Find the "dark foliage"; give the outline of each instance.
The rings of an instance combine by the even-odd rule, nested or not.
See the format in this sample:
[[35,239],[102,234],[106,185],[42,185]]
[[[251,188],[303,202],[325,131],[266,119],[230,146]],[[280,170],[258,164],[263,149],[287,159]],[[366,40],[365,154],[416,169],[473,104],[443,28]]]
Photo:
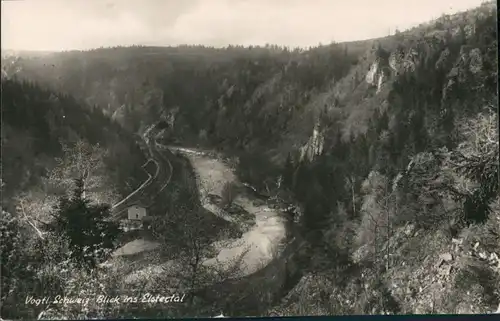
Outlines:
[[109,150],[109,155],[105,162],[115,180],[120,192],[124,194],[133,186],[137,186],[144,178],[144,174],[140,167],[144,161],[144,157],[136,142],[136,137],[122,130],[118,124],[113,122],[103,114],[102,109],[96,107],[84,109],[72,96],[62,94],[56,94],[50,91],[42,90],[39,86],[29,82],[19,82],[2,78],[2,156],[3,180],[6,185],[3,191],[4,201],[13,196],[16,191],[24,190],[33,185],[46,174],[53,164],[50,159],[62,156],[61,143],[73,143],[82,138],[94,145],[98,143]]
[[109,205],[93,205],[87,200],[83,198],[83,184],[82,180],[77,180],[75,189],[72,196],[69,198],[64,197],[60,199],[57,211],[54,215],[54,221],[47,225],[49,231],[61,236],[69,242],[70,257],[83,266],[90,270],[103,261],[115,247],[114,241],[119,237],[119,230],[118,225],[114,222],[109,220],[110,214],[110,209]]
[[[488,104],[497,114],[497,33],[495,13],[486,5],[469,12],[440,18],[437,22],[388,37],[368,41],[322,46],[305,51],[274,47],[233,47],[218,49],[195,46],[171,48],[131,47],[56,54],[40,59],[24,59],[15,64],[22,69],[17,75],[22,79],[32,79],[49,88],[72,95],[78,100],[101,107],[85,110],[63,106],[75,106],[76,102],[64,95],[60,97],[68,103],[58,105],[74,122],[69,127],[92,140],[98,141],[106,130],[94,132],[94,125],[82,120],[89,113],[91,119],[109,132],[125,133],[117,125],[109,123],[108,115],[129,132],[136,133],[160,117],[166,117],[160,128],[166,129],[168,142],[212,148],[238,158],[236,172],[241,180],[249,183],[266,196],[274,196],[285,190],[301,207],[299,230],[308,242],[308,249],[297,258],[305,269],[316,273],[334,271],[339,284],[352,273],[353,229],[362,234],[368,217],[384,218],[387,227],[400,228],[410,223],[427,232],[453,225],[455,237],[465,225],[455,224],[463,216],[469,225],[488,221],[491,215],[490,203],[498,194],[498,159],[460,154],[462,137],[460,124],[477,116]],[[25,92],[37,101],[48,101],[51,96],[32,85],[6,81],[7,89],[12,92],[5,115],[9,126],[30,132],[57,154],[54,137],[69,136],[63,131],[50,134],[53,129],[45,120],[47,108],[29,108],[23,97]],[[368,296],[364,309],[397,312],[402,310],[378,275],[373,289],[378,295]],[[445,169],[461,179],[474,181],[478,186],[471,192],[458,191],[452,179],[444,175]],[[324,138],[321,150],[312,157],[306,157],[307,147],[314,145],[313,128]],[[386,184],[372,184],[367,192],[363,185],[370,173],[376,173]],[[130,146],[131,164],[124,172],[137,168],[137,155]],[[115,160],[125,156],[132,141],[127,138],[124,149],[115,153]],[[4,165],[19,173],[23,172],[14,160]],[[449,151],[443,159],[433,159],[443,149]],[[373,82],[365,78],[369,70],[375,70]],[[373,271],[382,271],[377,257]],[[17,156],[14,143],[7,152]],[[56,66],[47,70],[42,63]],[[178,199],[188,197],[179,191]],[[399,179],[400,186],[389,186]],[[450,209],[445,209],[445,204],[453,203]]]

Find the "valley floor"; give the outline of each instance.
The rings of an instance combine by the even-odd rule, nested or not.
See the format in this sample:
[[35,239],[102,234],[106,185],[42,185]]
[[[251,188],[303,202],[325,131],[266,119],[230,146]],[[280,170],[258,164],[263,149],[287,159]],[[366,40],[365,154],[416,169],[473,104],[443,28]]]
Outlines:
[[[284,218],[275,210],[270,209],[266,204],[261,204],[248,193],[242,193],[234,199],[233,203],[242,208],[248,213],[254,217],[255,223],[240,238],[218,244],[219,253],[217,257],[205,261],[207,265],[229,262],[242,256],[243,269],[241,274],[246,275],[252,274],[270,262],[276,255],[278,245],[284,241],[286,234]],[[203,206],[208,210],[226,220],[234,223],[236,219],[216,205],[210,202],[208,194],[222,196],[223,187],[227,183],[241,184],[229,166],[217,159],[196,151],[187,149],[178,150],[189,159],[196,172]]]
[[[254,273],[272,261],[278,254],[277,246],[284,241],[286,236],[285,219],[275,210],[270,209],[265,203],[256,199],[249,193],[242,193],[235,198],[234,204],[245,210],[247,218],[251,217],[251,222],[241,220],[237,214],[230,214],[219,206],[209,201],[208,194],[221,196],[223,187],[227,182],[239,183],[237,178],[233,173],[230,167],[219,160],[203,153],[188,149],[181,149],[182,154],[188,158],[196,173],[202,206],[215,215],[229,222],[239,224],[246,231],[238,238],[220,239],[213,244],[218,253],[215,257],[206,260],[203,264],[207,266],[231,267],[230,263],[239,260],[241,267],[238,272],[231,277],[240,277]],[[117,262],[125,262],[128,267],[125,280],[127,284],[133,284],[173,270],[178,264],[174,261],[161,255],[161,248],[160,244],[147,238],[143,235],[125,244],[113,253],[113,258],[109,263],[113,265],[122,265]]]

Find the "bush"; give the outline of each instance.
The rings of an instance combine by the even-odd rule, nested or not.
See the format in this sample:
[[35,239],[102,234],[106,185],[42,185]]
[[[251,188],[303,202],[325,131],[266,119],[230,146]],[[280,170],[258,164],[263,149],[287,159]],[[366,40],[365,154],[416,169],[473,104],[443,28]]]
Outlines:
[[[500,288],[500,276],[491,269],[486,262],[475,259],[469,259],[460,270],[455,279],[454,285],[458,293],[465,293],[468,295],[463,295],[461,299],[457,300],[457,304],[456,309],[461,310],[455,312],[462,313],[466,311],[468,313],[484,313],[495,309],[500,299],[500,293],[498,289]],[[470,311],[468,307],[473,307],[477,310]],[[468,310],[463,311],[464,308]]]

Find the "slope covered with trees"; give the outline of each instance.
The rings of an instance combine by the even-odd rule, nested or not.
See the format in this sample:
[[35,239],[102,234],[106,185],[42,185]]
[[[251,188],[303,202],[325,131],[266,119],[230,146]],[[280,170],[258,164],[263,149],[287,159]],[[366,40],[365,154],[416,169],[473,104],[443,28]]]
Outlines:
[[500,250],[498,193],[498,125],[496,4],[487,3],[476,9],[439,19],[395,35],[369,41],[337,44],[302,50],[290,50],[273,46],[262,48],[231,47],[223,49],[201,47],[153,48],[142,47],[101,49],[85,52],[67,52],[36,58],[15,58],[5,72],[75,96],[79,100],[102,106],[105,114],[116,120],[128,131],[135,132],[161,115],[167,120],[169,143],[217,149],[236,159],[238,175],[264,193],[297,204],[296,226],[306,241],[298,251],[297,263],[305,275],[282,302],[275,302],[279,314],[400,313],[424,312],[452,313],[493,311],[500,302],[500,275],[498,269]]
[[[139,170],[144,161],[144,157],[136,142],[136,137],[124,131],[101,112],[99,108],[85,108],[80,105],[70,96],[66,94],[58,94],[51,91],[43,90],[33,83],[2,79],[2,151],[4,156],[2,160],[4,191],[6,198],[12,197],[15,192],[25,190],[37,183],[37,179],[48,173],[53,169],[63,169],[66,164],[58,164],[57,158],[64,156],[65,147],[70,147],[83,140],[92,145],[101,145],[93,152],[101,154],[102,167],[106,169],[109,178],[119,194],[124,195],[144,179],[144,174]],[[126,158],[130,161],[125,163],[118,160]],[[93,167],[99,167],[98,163],[89,165]],[[79,151],[84,154],[83,144]],[[53,173],[60,176],[64,173]]]
[[[141,137],[126,131],[97,107],[86,106],[69,95],[46,90],[33,83],[5,78],[2,80],[2,206],[0,236],[2,240],[0,249],[2,300],[1,310],[2,318],[78,318],[120,316],[131,313],[148,317],[174,315],[175,309],[164,310],[161,305],[131,304],[99,302],[99,296],[124,296],[127,288],[141,286],[145,293],[162,291],[172,283],[173,276],[158,275],[147,278],[148,284],[128,284],[128,279],[140,270],[141,260],[117,255],[118,248],[144,237],[158,240],[165,246],[160,252],[148,253],[148,265],[175,258],[182,258],[178,277],[180,286],[187,288],[222,277],[212,268],[202,267],[201,253],[210,252],[214,240],[222,230],[232,230],[224,221],[200,210],[197,190],[183,158],[168,154],[175,169],[168,185],[143,193],[142,198],[157,199],[148,209],[149,215],[154,216],[153,229],[139,233],[122,231],[111,214],[111,207],[146,180],[142,166],[145,162],[145,156],[139,141]],[[64,298],[74,300],[68,304],[61,303]],[[201,233],[205,239],[198,239]],[[80,302],[73,299],[82,298]]]
[[[326,122],[324,132],[333,132],[337,139],[331,146],[324,146],[322,153],[309,163],[295,162],[294,170],[288,170],[290,188],[303,205],[301,226],[309,240],[309,249],[305,265],[310,272],[301,285],[310,288],[297,291],[324,291],[325,297],[316,306],[299,305],[310,313],[454,313],[495,311],[499,303],[498,282],[498,253],[500,244],[498,218],[498,138],[497,71],[495,13],[484,8],[453,17],[435,25],[431,35],[410,32],[380,41],[367,58],[371,62],[365,80],[351,91],[346,91],[345,83],[337,83],[339,89],[328,92],[326,100],[337,104],[336,111]],[[279,313],[298,314],[297,305],[291,304]],[[475,289],[465,296],[461,291],[468,287]],[[467,252],[475,243],[476,249]],[[290,302],[296,302],[291,294]]]
[[[146,177],[140,170],[145,158],[134,137],[115,124],[97,108],[84,108],[69,96],[44,90],[31,83],[2,79],[2,181],[1,252],[2,316],[7,317],[35,318],[42,308],[25,301],[30,296],[37,297],[61,295],[65,291],[70,291],[72,282],[86,282],[82,261],[95,265],[101,262],[115,246],[114,239],[120,234],[116,226],[108,220],[109,206],[136,188]],[[73,190],[78,192],[71,196]],[[102,238],[103,231],[107,237]]]

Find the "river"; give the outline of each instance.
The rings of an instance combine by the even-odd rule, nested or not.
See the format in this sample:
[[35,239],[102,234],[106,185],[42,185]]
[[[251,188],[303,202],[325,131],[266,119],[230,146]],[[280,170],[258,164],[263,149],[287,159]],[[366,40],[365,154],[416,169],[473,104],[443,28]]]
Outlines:
[[[234,199],[233,203],[241,207],[250,214],[255,216],[255,223],[248,231],[244,232],[240,238],[215,244],[218,252],[217,257],[209,259],[203,263],[206,265],[212,265],[229,262],[240,259],[242,264],[239,277],[251,274],[264,267],[278,255],[278,246],[286,239],[286,222],[282,214],[257,200],[255,196],[248,193],[241,193]],[[191,149],[170,147],[174,151],[178,151],[188,158],[193,167],[196,174],[202,204],[205,208],[223,219],[234,222],[233,218],[216,205],[211,202],[208,197],[209,194],[221,196],[223,187],[226,183],[235,183],[243,186],[229,166],[222,161],[210,155]]]
[[[207,286],[199,290],[197,296],[206,302],[206,306],[218,307],[226,314],[234,316],[259,315],[263,313],[286,293],[288,288],[295,283],[300,272],[293,258],[303,243],[299,236],[287,241],[287,230],[293,231],[289,222],[279,210],[272,209],[265,203],[265,197],[259,197],[251,188],[241,183],[231,167],[213,153],[184,148],[168,147],[157,143],[157,148],[181,153],[190,161],[196,176],[200,199],[204,208],[227,221],[238,223],[233,216],[228,214],[209,200],[208,194],[221,196],[224,184],[232,182],[240,186],[242,191],[232,202],[240,206],[253,216],[254,223],[237,239],[221,240],[214,243],[217,256],[206,260],[202,263],[207,266],[215,265],[219,271],[227,262],[240,259],[239,273],[229,273],[230,277],[221,282]],[[134,284],[139,280],[149,280],[154,275],[174,275],[178,269],[183,269],[174,261],[157,260],[154,250],[142,258],[134,259],[125,265],[131,267],[125,277],[125,283]],[[148,247],[135,240],[122,250],[128,254],[138,255],[145,250],[150,250],[158,245]],[[206,314],[219,313],[210,309]]]

